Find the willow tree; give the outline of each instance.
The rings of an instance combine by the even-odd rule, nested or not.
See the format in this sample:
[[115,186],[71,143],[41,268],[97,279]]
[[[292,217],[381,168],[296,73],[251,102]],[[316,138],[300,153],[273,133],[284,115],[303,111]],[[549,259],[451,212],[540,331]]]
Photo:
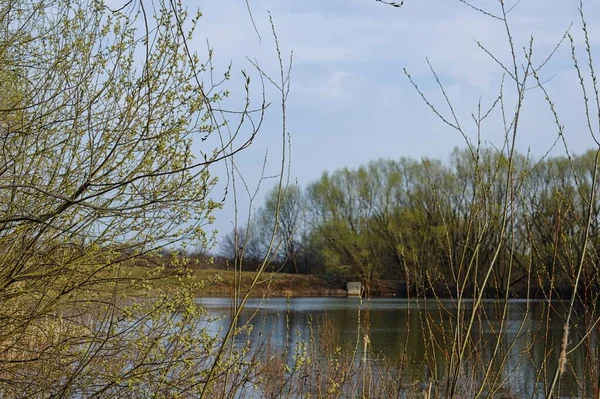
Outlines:
[[[252,128],[240,139],[241,126],[222,137],[220,130],[226,125],[211,108],[226,94],[217,84],[204,85],[202,73],[212,82],[211,51],[202,59],[189,46],[199,15],[189,18],[180,1],[130,2],[115,10],[100,0],[63,1],[1,0],[0,5],[0,348],[0,395],[4,397],[117,395],[144,396],[151,393],[169,397],[203,387],[200,354],[210,350],[213,341],[198,342],[189,322],[196,312],[183,292],[169,299],[125,311],[119,305],[123,284],[134,264],[167,246],[210,241],[203,227],[212,221],[211,212],[221,205],[209,197],[216,180],[208,167],[249,144],[256,132]],[[179,320],[170,316],[183,307]]]

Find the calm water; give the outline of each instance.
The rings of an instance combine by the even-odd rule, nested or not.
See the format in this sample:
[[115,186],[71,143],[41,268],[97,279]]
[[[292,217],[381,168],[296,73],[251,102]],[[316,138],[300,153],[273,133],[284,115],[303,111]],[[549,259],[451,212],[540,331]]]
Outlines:
[[[362,354],[364,336],[368,334],[372,356],[384,356],[393,362],[403,361],[407,366],[405,374],[406,381],[425,381],[430,378],[443,379],[450,348],[452,326],[456,319],[456,303],[451,301],[430,301],[380,298],[361,301],[353,298],[273,298],[269,299],[250,299],[243,313],[241,323],[249,322],[255,325],[249,339],[257,341],[267,336],[272,347],[282,349],[286,346],[293,348],[299,342],[309,340],[311,334],[318,339],[318,330],[326,320],[334,327],[339,345],[358,345]],[[488,364],[495,345],[500,339],[499,354],[492,363],[495,371],[499,371],[513,393],[523,397],[544,397],[544,378],[550,379],[556,365],[563,329],[562,319],[566,313],[566,304],[562,302],[545,303],[520,301],[507,302],[489,301],[484,303],[482,313],[475,324],[471,336],[478,346],[479,365]],[[568,366],[561,381],[561,397],[579,397],[587,391],[585,373],[585,351],[591,351],[597,356],[596,334],[591,334],[587,348],[583,344],[569,355]],[[231,300],[226,298],[200,298],[196,301],[214,316],[227,315],[231,308]],[[229,320],[227,316],[211,324],[210,328],[215,332],[228,326]],[[472,312],[470,302],[463,302],[467,321]],[[500,330],[505,303],[507,311],[506,321]],[[576,340],[581,331],[573,331],[572,340]],[[506,355],[506,361],[501,363],[502,355]]]

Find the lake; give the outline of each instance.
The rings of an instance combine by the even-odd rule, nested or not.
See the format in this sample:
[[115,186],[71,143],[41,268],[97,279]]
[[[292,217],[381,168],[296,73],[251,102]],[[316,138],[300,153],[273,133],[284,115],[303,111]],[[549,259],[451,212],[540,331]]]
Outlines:
[[[320,337],[318,330],[325,324],[335,331],[334,338],[339,345],[358,348],[359,357],[363,357],[364,339],[368,337],[369,359],[384,357],[392,364],[404,364],[403,377],[407,382],[437,380],[443,380],[448,362],[453,328],[456,324],[457,302],[450,300],[415,300],[380,298],[361,300],[357,298],[278,298],[262,299],[254,298],[249,300],[242,314],[241,323],[250,322],[254,327],[248,339],[257,342],[267,337],[272,348],[283,349]],[[470,334],[478,349],[468,353],[477,361],[470,363],[474,374],[481,373],[493,357],[492,370],[501,377],[512,393],[522,397],[543,398],[545,389],[544,380],[550,381],[556,366],[563,330],[563,318],[566,313],[567,302],[558,302],[512,301],[485,301]],[[568,357],[568,363],[560,383],[561,397],[578,397],[589,394],[589,381],[586,368],[586,353],[598,356],[597,334],[586,336],[585,345],[578,346]],[[207,310],[211,316],[228,315],[232,302],[227,298],[198,298],[197,303]],[[230,319],[226,316],[211,324],[210,328],[214,333],[227,328]],[[462,301],[464,320],[468,321],[472,312],[471,300]],[[571,333],[572,341],[577,342],[583,328]],[[497,356],[491,356],[499,341]],[[505,323],[500,322],[505,311]]]

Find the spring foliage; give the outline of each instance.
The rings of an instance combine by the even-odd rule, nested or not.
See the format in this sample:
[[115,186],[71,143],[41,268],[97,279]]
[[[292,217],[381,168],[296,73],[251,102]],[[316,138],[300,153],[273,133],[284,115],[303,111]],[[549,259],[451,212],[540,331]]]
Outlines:
[[[189,18],[180,1],[129,2],[116,9],[100,0],[82,1],[0,1],[0,303],[0,395],[4,397],[75,396],[173,397],[182,392],[203,389],[201,366],[205,366],[214,341],[194,323],[200,315],[185,287],[168,300],[160,295],[154,302],[131,306],[122,304],[122,286],[129,281],[132,265],[145,265],[154,260],[157,251],[169,245],[205,244],[212,239],[203,229],[212,219],[211,212],[220,205],[208,196],[216,181],[209,173],[209,166],[237,149],[233,143],[210,146],[211,139],[223,125],[210,108],[225,95],[217,84],[204,86],[202,76],[213,71],[209,67],[212,51],[201,58],[187,47],[200,15]],[[134,280],[137,287],[145,292],[148,279],[162,273],[160,266]],[[169,263],[173,275],[184,269],[185,262],[176,259]],[[232,366],[225,357],[216,369]]]

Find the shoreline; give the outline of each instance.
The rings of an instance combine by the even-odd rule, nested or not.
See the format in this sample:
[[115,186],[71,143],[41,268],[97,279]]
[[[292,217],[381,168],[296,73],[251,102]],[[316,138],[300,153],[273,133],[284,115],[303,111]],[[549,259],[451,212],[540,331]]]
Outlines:
[[[266,272],[250,293],[250,297],[347,297],[346,281],[339,277],[302,274],[297,274]],[[168,293],[177,290],[181,283],[199,283],[203,287],[196,290],[195,294],[199,297],[232,297],[235,285],[244,293],[252,285],[256,272],[245,271],[236,273],[232,271],[213,269],[196,269],[186,278],[174,275],[168,275],[153,281],[153,290],[161,290]],[[368,294],[362,297],[383,298],[428,298],[451,299],[456,298],[456,288],[441,282],[425,290],[408,289],[405,281],[399,280],[386,280],[380,279],[372,281]],[[570,298],[571,291],[567,289],[555,289],[550,296],[546,294],[550,291],[541,287],[533,287],[528,290],[526,285],[517,285],[512,287],[508,297],[505,292],[500,292],[493,288],[488,288],[482,297],[486,299],[537,299],[546,300],[551,299],[562,300]],[[462,299],[472,299],[474,295],[472,290],[468,288],[462,294]],[[139,276],[150,269],[138,268],[133,274]]]

